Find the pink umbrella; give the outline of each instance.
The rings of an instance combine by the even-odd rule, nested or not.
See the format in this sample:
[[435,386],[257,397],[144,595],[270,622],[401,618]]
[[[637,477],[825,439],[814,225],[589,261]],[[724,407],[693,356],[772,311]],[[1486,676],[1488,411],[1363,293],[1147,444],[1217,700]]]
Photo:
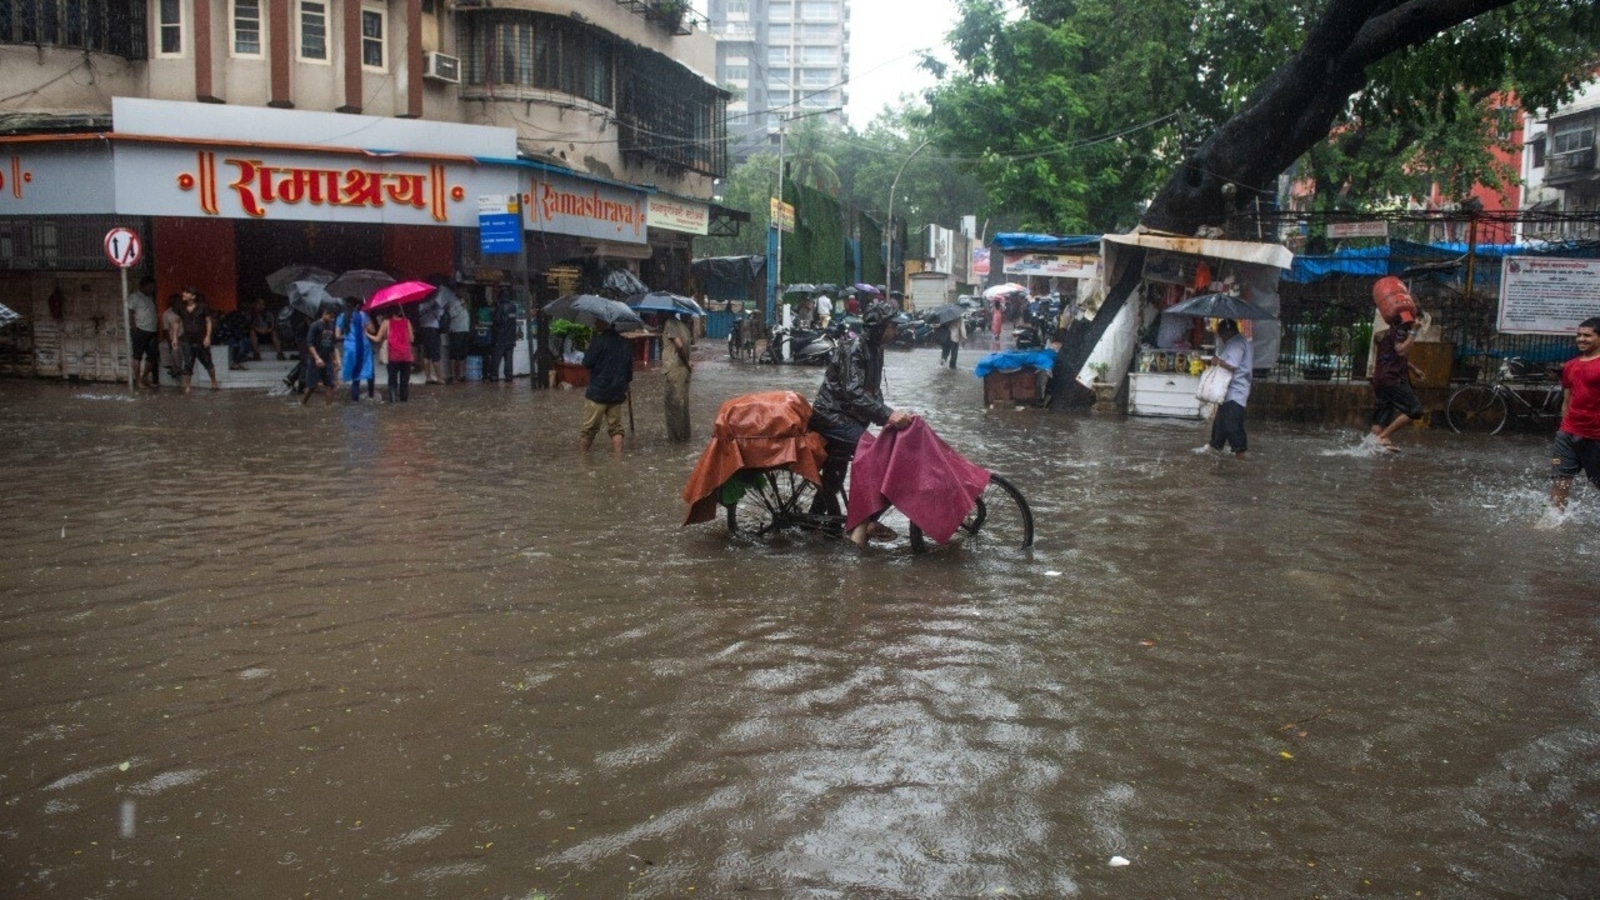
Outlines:
[[374,292],[363,308],[368,311],[390,306],[419,301],[437,290],[437,286],[419,281],[406,281],[383,287]]

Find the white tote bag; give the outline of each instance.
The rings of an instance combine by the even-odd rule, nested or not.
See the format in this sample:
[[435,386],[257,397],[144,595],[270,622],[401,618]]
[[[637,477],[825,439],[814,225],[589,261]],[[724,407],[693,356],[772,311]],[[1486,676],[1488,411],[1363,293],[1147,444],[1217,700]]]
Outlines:
[[1204,403],[1221,404],[1225,399],[1231,381],[1232,373],[1220,365],[1213,365],[1206,370],[1202,376],[1196,392],[1197,399]]

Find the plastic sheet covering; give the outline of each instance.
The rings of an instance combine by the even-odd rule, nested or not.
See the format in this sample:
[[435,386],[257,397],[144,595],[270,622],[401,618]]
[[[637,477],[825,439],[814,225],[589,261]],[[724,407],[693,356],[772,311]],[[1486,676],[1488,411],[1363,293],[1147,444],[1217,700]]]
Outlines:
[[990,472],[966,460],[934,433],[920,417],[903,429],[885,429],[877,435],[864,434],[853,462],[846,532],[851,530],[892,505],[936,543],[947,543],[970,512],[990,479]]
[[741,469],[786,468],[819,485],[820,469],[826,457],[824,441],[820,435],[807,429],[813,408],[804,397],[792,391],[772,391],[739,396],[722,403],[714,422],[711,441],[703,452],[681,495],[690,506],[683,525],[711,521],[716,516],[719,492],[722,486]]

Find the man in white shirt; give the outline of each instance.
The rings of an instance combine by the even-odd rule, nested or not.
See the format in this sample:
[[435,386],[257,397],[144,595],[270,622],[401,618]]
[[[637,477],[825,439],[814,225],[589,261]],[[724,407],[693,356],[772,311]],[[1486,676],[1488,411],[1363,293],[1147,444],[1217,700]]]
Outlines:
[[[158,388],[158,372],[160,349],[159,322],[157,308],[154,298],[155,282],[152,277],[146,276],[140,280],[138,291],[130,293],[127,299],[132,340],[132,357],[130,363],[138,376],[138,385]],[[143,369],[140,373],[140,360],[144,361]]]
[[1250,342],[1240,334],[1237,324],[1232,319],[1221,319],[1217,327],[1214,363],[1230,372],[1231,376],[1226,396],[1214,419],[1210,446],[1214,451],[1221,452],[1225,444],[1231,446],[1236,458],[1245,459],[1247,451],[1247,437],[1244,425],[1245,408],[1252,382],[1253,351]]
[[819,294],[815,302],[816,321],[819,328],[827,329],[832,313],[832,300],[825,294]]

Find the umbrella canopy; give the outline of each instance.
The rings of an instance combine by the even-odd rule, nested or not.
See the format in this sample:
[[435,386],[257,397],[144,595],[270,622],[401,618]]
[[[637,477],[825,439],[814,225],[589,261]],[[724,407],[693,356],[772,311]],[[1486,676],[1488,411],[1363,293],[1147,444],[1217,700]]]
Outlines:
[[284,296],[290,296],[291,286],[296,282],[307,281],[325,285],[335,279],[335,273],[323,268],[310,265],[292,264],[283,267],[268,275],[265,280],[269,288],[273,293]]
[[396,279],[384,272],[375,270],[358,269],[344,272],[326,286],[327,292],[337,298],[354,297],[365,300],[381,288],[394,284]]
[[577,321],[584,324],[590,324],[597,321],[605,322],[620,330],[628,327],[643,329],[646,325],[633,308],[621,302],[590,294],[574,294],[561,297],[546,306],[543,310],[553,317]]
[[1008,282],[993,286],[983,291],[983,297],[987,300],[991,300],[997,297],[1020,293],[1027,294],[1028,290],[1025,286],[1015,283]]
[[383,287],[374,292],[365,305],[365,309],[369,311],[384,307],[419,301],[433,293],[437,288],[433,285],[420,281],[406,281]]
[[818,286],[810,283],[787,284],[783,289],[783,293],[814,293],[819,290]]
[[966,308],[957,303],[947,303],[932,310],[926,314],[925,318],[930,324],[941,325],[962,318],[967,312]]
[[20,315],[4,305],[0,303],[0,328],[10,324],[21,319]]
[[338,300],[327,292],[323,283],[315,281],[297,281],[291,283],[287,294],[291,307],[312,318],[319,316],[321,307],[326,304],[340,305]]
[[1162,311],[1167,315],[1190,315],[1208,318],[1245,319],[1256,320],[1276,318],[1276,315],[1233,295],[1224,293],[1207,293],[1190,298]]
[[602,281],[602,288],[618,296],[626,296],[638,293],[648,292],[649,288],[630,271],[626,269],[612,269],[606,273]]
[[704,316],[704,310],[691,298],[663,291],[654,291],[648,293],[629,296],[627,303],[637,312],[654,312],[683,313],[694,316]]

